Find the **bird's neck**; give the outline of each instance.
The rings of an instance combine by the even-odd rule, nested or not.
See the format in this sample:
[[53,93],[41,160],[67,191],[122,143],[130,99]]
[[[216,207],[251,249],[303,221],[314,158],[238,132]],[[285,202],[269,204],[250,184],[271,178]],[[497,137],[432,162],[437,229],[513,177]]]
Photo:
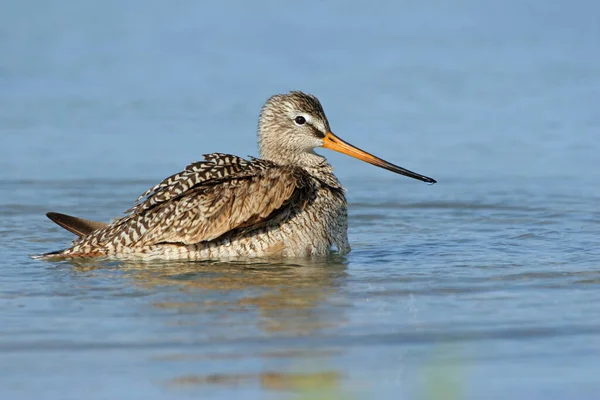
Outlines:
[[260,153],[260,158],[282,165],[291,165],[303,168],[312,176],[329,186],[344,191],[343,187],[335,175],[332,166],[327,162],[326,158],[317,154],[313,151],[307,152],[299,152],[295,151],[287,153],[278,146],[277,151],[269,152],[267,148],[261,146]]
[[343,187],[335,175],[332,167],[322,156],[323,162],[320,164],[315,166],[305,167],[304,168],[310,175],[318,180],[324,184],[332,188],[337,189],[343,193],[345,191]]
[[260,149],[260,158],[271,161],[281,165],[290,165],[299,166],[305,168],[316,168],[326,164],[328,165],[325,158],[317,154],[313,151],[298,152],[297,150],[286,150],[285,148],[279,147],[271,149],[267,146],[262,146]]

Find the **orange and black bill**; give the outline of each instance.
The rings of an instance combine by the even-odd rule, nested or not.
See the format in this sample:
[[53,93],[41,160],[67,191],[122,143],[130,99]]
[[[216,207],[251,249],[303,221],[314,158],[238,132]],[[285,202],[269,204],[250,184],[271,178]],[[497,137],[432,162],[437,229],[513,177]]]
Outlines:
[[336,136],[332,133],[328,132],[323,139],[323,147],[345,154],[379,167],[389,170],[393,172],[431,184],[436,183],[436,180],[411,171],[390,163],[358,148],[344,141]]

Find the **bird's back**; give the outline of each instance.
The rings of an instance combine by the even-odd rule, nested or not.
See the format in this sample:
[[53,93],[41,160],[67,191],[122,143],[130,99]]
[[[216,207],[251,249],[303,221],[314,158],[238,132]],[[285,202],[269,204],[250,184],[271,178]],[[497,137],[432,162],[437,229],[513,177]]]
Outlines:
[[[341,206],[345,215],[345,199],[341,187],[332,187],[301,167],[281,165],[259,159],[247,160],[227,154],[215,153],[204,156],[206,160],[191,164],[183,171],[167,178],[141,195],[127,215],[74,241],[73,247],[57,253],[63,256],[78,257],[105,255],[119,257],[126,256],[156,258],[210,258],[248,253],[251,257],[280,248],[283,253],[306,252],[314,244],[316,236],[320,247],[334,243],[325,237],[329,229],[343,230],[344,239],[346,234],[345,217],[341,227],[338,221],[330,228],[322,226],[323,217],[316,214],[333,211],[337,214]],[[305,247],[294,238],[307,235],[310,227],[297,225],[301,219],[301,224],[318,226],[322,233],[301,239],[307,242]]]

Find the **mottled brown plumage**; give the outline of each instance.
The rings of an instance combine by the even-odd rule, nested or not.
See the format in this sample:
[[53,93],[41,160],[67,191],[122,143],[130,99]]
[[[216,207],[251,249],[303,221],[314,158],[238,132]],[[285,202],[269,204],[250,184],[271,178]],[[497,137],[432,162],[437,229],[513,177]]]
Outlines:
[[429,182],[433,180],[395,166],[351,146],[332,134],[321,104],[315,97],[298,91],[283,95],[277,95],[268,100],[261,112],[259,120],[259,144],[261,159],[252,158],[247,160],[232,155],[217,153],[204,155],[204,160],[188,165],[185,170],[167,178],[141,195],[125,216],[107,225],[61,214],[49,213],[50,219],[79,236],[70,248],[42,256],[64,258],[105,256],[113,258],[152,259],[203,259],[281,256],[290,257],[324,255],[334,246],[342,253],[348,252],[346,200],[343,189],[326,160],[312,151],[316,147],[326,147],[351,155],[387,169]]

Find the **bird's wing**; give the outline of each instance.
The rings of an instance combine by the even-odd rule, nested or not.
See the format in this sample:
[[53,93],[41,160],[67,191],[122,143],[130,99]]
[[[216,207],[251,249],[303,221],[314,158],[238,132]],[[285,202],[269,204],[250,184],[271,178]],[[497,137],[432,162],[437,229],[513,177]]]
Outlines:
[[282,166],[263,160],[255,159],[248,161],[233,156],[217,154],[206,156],[206,161],[192,164],[184,171],[166,179],[145,193],[132,208],[129,215],[118,220],[89,240],[96,244],[114,243],[127,246],[172,243],[190,244],[213,240],[229,232],[239,229],[252,229],[261,226],[293,209],[295,205],[301,207],[309,201],[314,189],[307,172],[298,167]]
[[[165,179],[139,196],[132,208],[126,211],[126,213],[137,212],[148,209],[182,195],[192,188],[203,184],[209,182],[230,177],[250,168],[252,164],[251,162],[242,158],[232,155],[220,153],[204,154],[204,161],[195,162],[187,166],[184,170]],[[263,160],[257,160],[262,165]]]

